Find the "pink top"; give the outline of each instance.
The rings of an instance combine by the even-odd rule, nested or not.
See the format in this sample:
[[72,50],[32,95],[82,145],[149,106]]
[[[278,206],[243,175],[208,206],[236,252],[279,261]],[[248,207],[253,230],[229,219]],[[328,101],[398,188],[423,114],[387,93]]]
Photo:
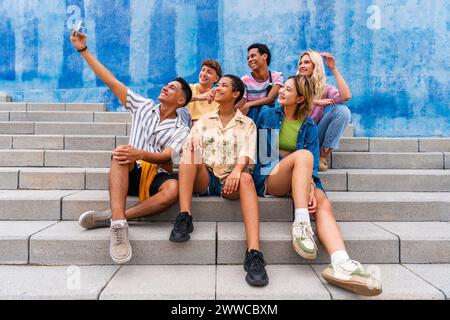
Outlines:
[[[322,99],[333,99],[336,103],[337,104],[343,104],[344,102],[338,90],[335,86],[328,84],[326,84],[326,86],[324,94],[322,95]],[[310,116],[314,121],[317,125],[323,116],[325,107],[314,105],[311,113]]]

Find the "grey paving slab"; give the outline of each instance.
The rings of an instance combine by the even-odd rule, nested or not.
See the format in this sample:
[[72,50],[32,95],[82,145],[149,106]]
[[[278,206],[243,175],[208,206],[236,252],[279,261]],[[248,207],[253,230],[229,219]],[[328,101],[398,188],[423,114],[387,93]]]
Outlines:
[[26,103],[8,102],[3,102],[1,103],[0,104],[0,110],[3,111],[26,111]]
[[364,170],[355,169],[353,170],[348,170],[348,191],[381,191],[386,192],[390,191],[397,192],[450,192],[450,171],[442,170],[408,170],[370,169]]
[[[173,227],[173,223],[158,223],[130,223],[129,237],[133,252],[132,260],[127,264],[185,264],[202,265],[215,264],[215,239],[216,223],[199,222],[195,223],[195,231],[191,234],[191,238],[188,242],[180,243],[175,243],[168,240]],[[105,264],[114,264],[109,254],[110,230],[106,228],[90,230],[83,230],[76,221],[64,221],[33,236],[30,242],[30,263],[45,265],[65,265],[78,264],[82,265]]]
[[123,123],[127,123],[131,122],[131,113],[127,111],[128,112],[95,112],[94,115],[94,122],[108,122]]
[[92,190],[108,190],[108,178],[110,169],[108,168],[86,168],[86,184],[85,189]]
[[109,151],[78,150],[49,150],[45,152],[45,166],[48,167],[91,167],[95,168],[100,167],[102,168],[109,167],[111,162],[111,152]]
[[35,123],[33,122],[0,122],[0,134],[33,134],[35,131]]
[[65,110],[68,111],[85,111],[98,112],[102,112],[106,110],[106,104],[102,103],[66,103],[65,106]]
[[400,238],[401,263],[450,263],[450,224],[443,222],[378,222],[375,224],[396,235]]
[[450,300],[450,264],[409,264],[403,266],[405,267],[418,276],[438,289],[445,294],[447,300]]
[[[126,124],[122,123],[97,123],[75,122],[35,122],[35,133],[40,135],[41,134],[51,134],[74,135],[126,135]],[[1,131],[1,125],[0,128]]]
[[13,138],[13,149],[29,149],[62,150],[64,147],[64,137],[61,135],[14,135]]
[[65,147],[66,150],[105,150],[112,151],[115,147],[115,136],[88,136],[84,135],[84,136],[69,135],[64,137]]
[[76,168],[25,168],[20,170],[19,183],[19,188],[22,189],[51,190],[71,190],[84,189],[85,185],[85,170]]
[[63,103],[41,103],[37,102],[35,103],[27,103],[27,111],[51,111],[56,112],[65,111],[65,104]]
[[[399,263],[399,251],[398,238],[390,233],[368,222],[343,222],[339,224],[349,253],[357,259],[363,262],[372,263]],[[312,262],[299,256],[294,250],[292,246],[292,238],[290,230],[292,223],[278,222],[264,222],[260,224],[260,243],[261,249],[268,263],[273,264],[304,264]],[[218,222],[218,239],[217,258],[218,264],[232,264],[241,263],[243,258],[246,246],[244,223],[230,222]],[[316,242],[319,248],[316,263],[329,263],[330,259],[325,249],[317,239],[316,235]]]
[[[28,263],[29,251],[29,239],[31,235],[50,226],[57,222],[49,221],[0,221],[0,264],[24,264]],[[0,288],[0,297],[3,286],[3,282]]]
[[444,169],[443,157],[443,153],[403,153],[369,152],[332,152],[332,168],[337,169]]
[[71,266],[67,267],[49,266],[0,266],[0,280],[2,284],[0,291],[0,299],[11,300],[96,300],[104,287],[113,276],[119,267],[117,266]]
[[422,152],[450,152],[450,138],[419,138],[419,151]]
[[124,299],[131,300],[215,300],[215,288],[216,266],[202,266],[184,265],[180,266],[168,265],[159,265],[157,266],[124,266],[120,270],[108,284],[100,296],[101,300],[120,300]]
[[12,136],[10,135],[0,135],[0,149],[11,149],[12,147]]
[[0,190],[0,220],[57,220],[61,219],[61,200],[63,197],[75,192],[71,190],[64,191],[58,190]]
[[3,190],[14,190],[18,188],[18,182],[19,170],[15,168],[0,168],[0,189]]
[[368,152],[369,150],[369,138],[354,137],[350,137],[348,138],[343,138],[340,140],[338,149],[336,149],[336,151],[345,152]]
[[116,136],[116,147],[122,145],[128,145],[129,143],[129,138],[131,137],[127,136]]
[[347,191],[347,170],[339,170],[333,169],[325,172],[319,172],[319,175],[321,179],[324,188],[328,191]]
[[332,205],[335,216],[338,221],[449,221],[450,215],[450,193],[410,192],[328,192],[327,195]]
[[[360,296],[348,291],[330,284],[328,283],[322,278],[321,279],[331,293],[333,300],[440,300],[445,299],[443,294],[432,286],[399,264],[389,265],[384,265],[363,265],[367,271],[372,272],[381,280],[383,287],[383,291],[379,296],[369,297]],[[313,268],[319,276],[321,272],[326,266],[323,265],[319,266],[314,264]]]
[[10,112],[6,111],[1,111],[1,108],[0,111],[0,121],[10,121]]
[[41,121],[46,122],[93,122],[93,113],[85,112],[65,112],[43,111],[28,111],[26,112],[21,111],[17,112],[10,112],[10,121],[22,121],[37,122]]
[[19,150],[12,149],[8,150],[0,150],[0,166],[5,167],[15,167],[42,166],[44,163],[44,151],[40,150]]
[[419,146],[418,138],[369,138],[369,151],[372,152],[418,152]]
[[217,299],[222,300],[325,300],[330,300],[330,295],[319,279],[309,266],[293,265],[270,265],[266,268],[269,278],[269,284],[264,287],[253,287],[247,284],[245,280],[246,273],[242,265],[234,266],[223,266],[219,265],[217,268]]

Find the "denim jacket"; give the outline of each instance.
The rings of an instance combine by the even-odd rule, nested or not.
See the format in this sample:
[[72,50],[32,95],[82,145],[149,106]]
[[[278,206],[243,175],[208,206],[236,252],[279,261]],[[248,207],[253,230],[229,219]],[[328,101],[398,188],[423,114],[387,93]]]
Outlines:
[[[284,118],[284,112],[282,106],[278,106],[274,108],[265,108],[259,115],[256,124],[258,130],[257,157],[257,163],[254,169],[253,176],[258,194],[263,196],[265,185],[264,187],[265,180],[271,171],[282,158],[280,154],[277,159],[271,159],[271,154],[280,152],[275,149],[276,142],[272,142],[272,138],[279,140],[279,134]],[[318,129],[314,122],[311,118],[307,117],[303,123],[298,133],[297,144],[297,150],[301,150],[305,149],[310,151],[314,156],[313,177],[317,188],[323,189],[318,173],[320,155],[319,150]],[[267,141],[262,141],[263,138]]]

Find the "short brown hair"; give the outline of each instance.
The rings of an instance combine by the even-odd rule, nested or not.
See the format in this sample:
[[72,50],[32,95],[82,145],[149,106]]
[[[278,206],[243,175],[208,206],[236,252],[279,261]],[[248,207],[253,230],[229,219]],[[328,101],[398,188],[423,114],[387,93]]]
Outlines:
[[203,60],[201,67],[206,66],[216,71],[216,72],[220,79],[221,77],[222,79],[222,69],[220,63],[215,60],[211,59],[205,59],[207,60]]

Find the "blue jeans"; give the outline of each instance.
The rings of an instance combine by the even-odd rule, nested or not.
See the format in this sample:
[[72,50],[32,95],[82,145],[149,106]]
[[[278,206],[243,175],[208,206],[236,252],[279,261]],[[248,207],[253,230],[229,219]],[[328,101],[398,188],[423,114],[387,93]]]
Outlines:
[[344,105],[338,105],[331,107],[327,107],[324,114],[322,119],[318,122],[318,134],[319,138],[320,146],[324,148],[328,148],[337,149],[339,146],[339,142],[343,134],[351,119],[351,113],[349,109]]

